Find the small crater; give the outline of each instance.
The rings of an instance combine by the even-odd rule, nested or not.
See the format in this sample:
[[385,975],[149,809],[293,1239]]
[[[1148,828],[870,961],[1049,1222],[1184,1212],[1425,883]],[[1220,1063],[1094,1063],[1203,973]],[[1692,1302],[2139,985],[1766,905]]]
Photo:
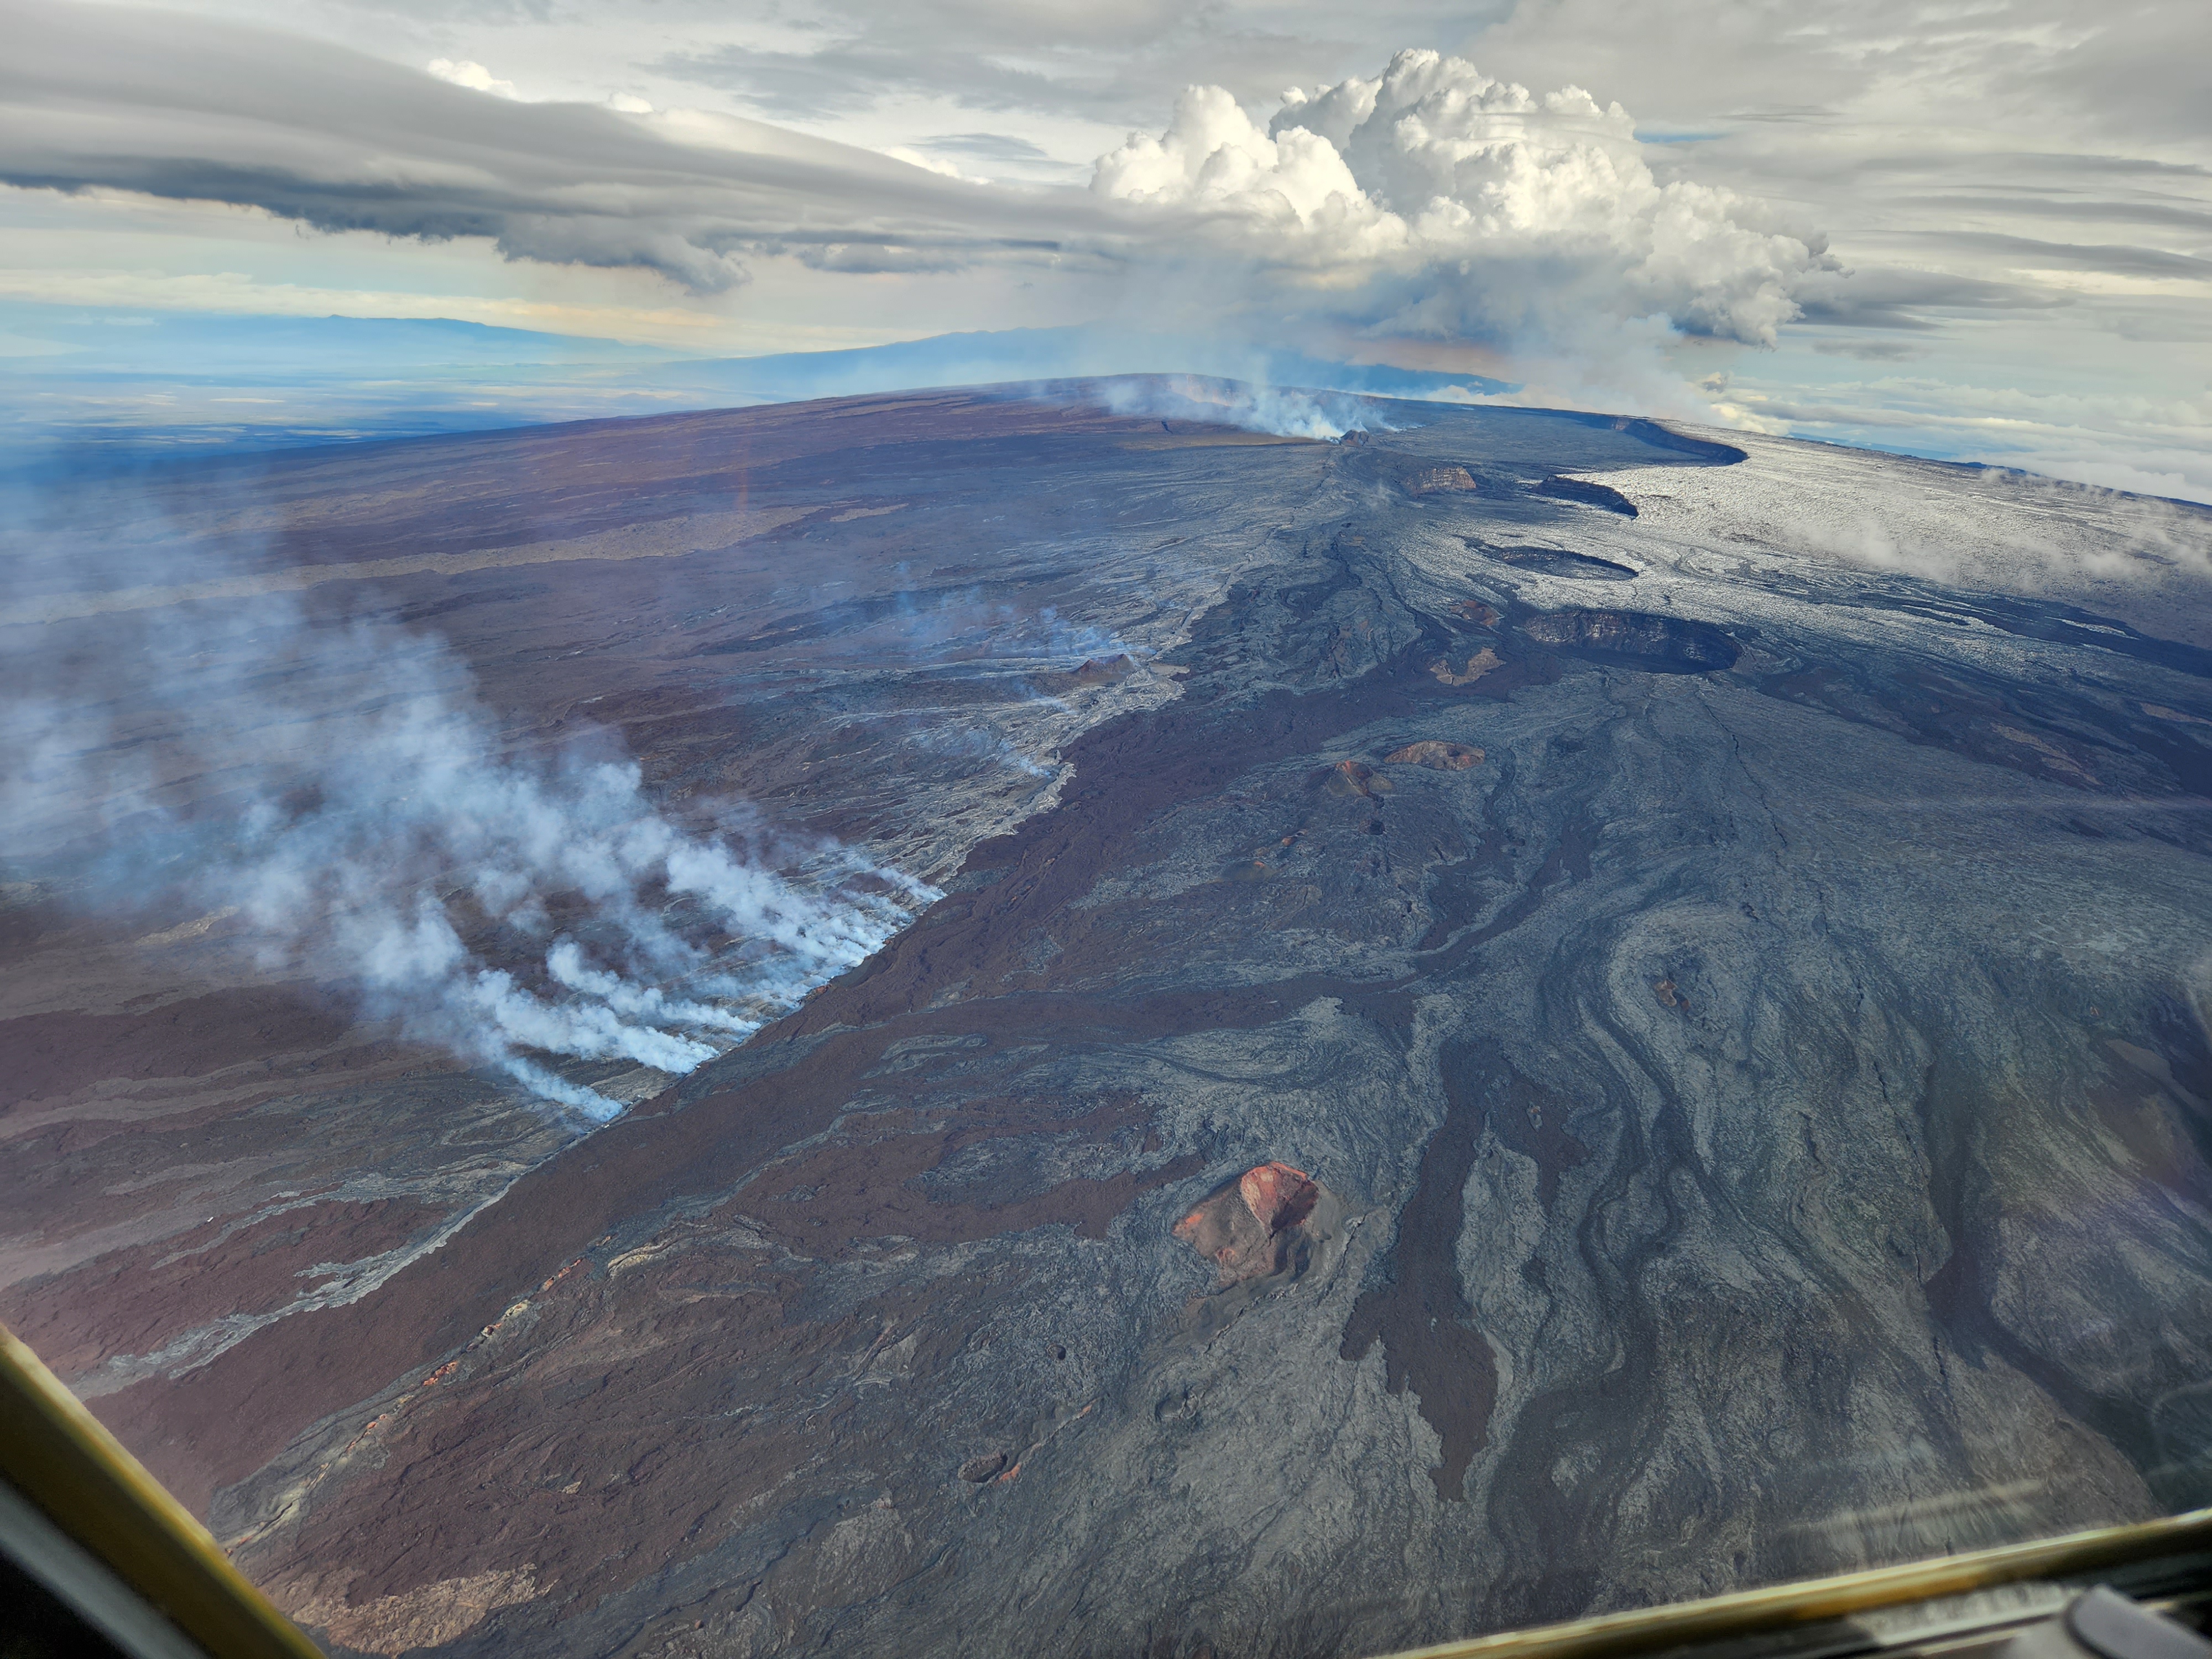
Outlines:
[[1529,494],[1589,506],[1631,518],[1638,517],[1638,510],[1632,501],[1618,491],[1601,483],[1554,475],[1527,487]]
[[1726,632],[1711,624],[1666,616],[1618,611],[1573,610],[1536,615],[1521,624],[1522,633],[1540,644],[1613,659],[1628,659],[1641,665],[1675,672],[1699,672],[1729,668],[1738,660],[1742,649]]
[[1556,548],[1529,546],[1494,547],[1474,538],[1468,538],[1470,548],[1503,563],[1555,576],[1587,580],[1629,580],[1641,574],[1635,568],[1607,559]]

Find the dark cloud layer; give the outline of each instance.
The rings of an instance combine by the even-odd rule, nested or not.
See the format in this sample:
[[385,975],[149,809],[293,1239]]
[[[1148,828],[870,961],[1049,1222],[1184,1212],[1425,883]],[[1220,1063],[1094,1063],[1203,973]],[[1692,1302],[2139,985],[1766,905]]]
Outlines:
[[934,153],[968,155],[982,161],[1019,163],[1049,162],[1049,153],[1037,144],[1015,136],[986,132],[969,132],[937,135],[923,142],[921,147]]
[[1872,268],[1814,277],[1800,289],[1796,297],[1804,321],[1829,325],[1921,331],[1937,328],[1942,313],[1988,314],[2047,309],[2070,303],[2069,297],[2019,283],[1938,271],[1892,268]]
[[1956,194],[1929,193],[1917,198],[1917,205],[1928,209],[1958,210],[1974,213],[2087,223],[2130,224],[2177,230],[2212,238],[2212,209],[2181,204],[2059,198],[2042,192],[2024,191],[2011,193]]
[[806,45],[698,46],[662,55],[651,64],[659,74],[717,88],[776,118],[798,119],[866,108],[890,94],[943,98],[978,111],[1075,116],[1107,123],[1142,122],[1190,82],[1223,82],[1249,100],[1268,98],[1322,63],[1376,50],[1372,28],[1396,27],[1382,16],[1354,21],[1319,6],[1283,20],[1291,27],[1255,27],[1218,0],[1194,4],[1137,0],[1107,6],[1091,0],[914,0],[890,6],[865,0],[832,0]]
[[1956,244],[1984,250],[2035,267],[2100,271],[2134,276],[2203,279],[2212,276],[2212,259],[2134,246],[2068,244],[1996,233],[1959,231],[1948,238]]
[[730,117],[688,126],[575,104],[523,104],[491,97],[333,46],[162,13],[15,5],[2,9],[10,47],[0,62],[0,181],[24,188],[111,189],[252,206],[322,229],[423,239],[488,238],[509,258],[657,270],[697,293],[721,292],[744,281],[746,253],[789,251],[844,270],[942,269],[984,254],[1035,252],[1074,234],[1095,236],[1111,222],[1092,202],[988,194],[873,153]]

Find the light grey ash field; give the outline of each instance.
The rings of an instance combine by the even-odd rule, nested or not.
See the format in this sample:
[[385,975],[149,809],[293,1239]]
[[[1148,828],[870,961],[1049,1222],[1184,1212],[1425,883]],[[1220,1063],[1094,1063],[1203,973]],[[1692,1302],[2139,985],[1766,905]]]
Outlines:
[[[118,1091],[82,1077],[15,1109],[12,1177],[43,1195],[10,1256],[9,1321],[67,1334],[76,1374],[117,1378],[94,1404],[333,1651],[471,1655],[1297,1655],[1362,1651],[2024,1537],[2212,1499],[2212,514],[1996,473],[1547,413],[1376,404],[1370,434],[1331,447],[1063,405],[938,394],[384,448],[378,483],[427,525],[462,458],[477,479],[545,476],[544,444],[592,445],[602,517],[665,521],[744,476],[747,512],[801,509],[743,546],[530,572],[544,588],[441,623],[494,703],[543,709],[551,671],[501,632],[584,583],[629,632],[559,668],[561,696],[599,695],[658,791],[728,787],[927,877],[945,896],[774,1025],[585,1136],[514,1106],[514,1183],[366,1291],[270,1317],[212,1356],[115,1370],[249,1297],[246,1269],[210,1255],[189,1317],[86,1295],[130,1262],[210,1250],[179,1219],[93,1240]],[[345,1160],[437,1159],[442,1101],[504,1100],[486,1079],[398,1051],[412,1115],[290,1085],[241,1104],[139,1092],[133,1121],[346,1122]],[[1202,1256],[1176,1224],[1276,1160],[1319,1183],[1260,1258]],[[243,1140],[223,1188],[240,1227],[270,1209],[267,1146]],[[252,485],[335,514],[349,460]],[[100,940],[59,921],[9,946],[22,975]],[[742,566],[763,585],[720,621],[696,596]],[[166,997],[219,971],[221,927]],[[428,1241],[449,1213],[424,1212],[377,1248]]]

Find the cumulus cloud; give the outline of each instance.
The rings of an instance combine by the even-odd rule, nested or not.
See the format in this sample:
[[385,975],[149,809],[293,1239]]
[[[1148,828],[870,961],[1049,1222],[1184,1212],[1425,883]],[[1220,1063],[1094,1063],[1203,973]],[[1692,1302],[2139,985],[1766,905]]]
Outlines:
[[1571,86],[1543,95],[1482,74],[1472,63],[1427,51],[1403,51],[1380,76],[1290,93],[1264,130],[1220,87],[1188,88],[1164,131],[1138,134],[1097,161],[1091,188],[1102,197],[1158,210],[1201,213],[1217,248],[1249,257],[1279,284],[1302,289],[1315,310],[1387,335],[1511,341],[1581,333],[1592,320],[1662,318],[1680,332],[1766,345],[1799,312],[1798,291],[1811,276],[1837,268],[1818,234],[1781,228],[1759,203],[1682,178],[1662,184],[1647,163],[1627,112]]

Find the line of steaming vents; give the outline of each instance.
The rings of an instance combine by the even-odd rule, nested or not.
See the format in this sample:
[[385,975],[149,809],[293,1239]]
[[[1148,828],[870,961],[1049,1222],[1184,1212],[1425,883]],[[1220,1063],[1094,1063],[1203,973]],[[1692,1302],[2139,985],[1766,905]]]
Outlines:
[[893,882],[895,896],[842,889],[834,895],[843,912],[830,938],[807,938],[799,948],[748,939],[738,947],[743,959],[656,984],[641,981],[595,964],[574,939],[556,940],[543,959],[546,977],[564,996],[534,994],[506,969],[481,968],[456,986],[461,1007],[479,1022],[475,1041],[460,1045],[539,1097],[574,1109],[594,1122],[608,1121],[625,1109],[624,1103],[558,1073],[532,1055],[556,1055],[586,1060],[627,1059],[664,1075],[683,1076],[736,1046],[836,975],[866,959],[941,892],[897,872],[869,872]]
[[[706,963],[652,983],[629,978],[593,963],[576,939],[562,938],[546,952],[546,979],[567,994],[556,1000],[535,994],[504,969],[482,967],[454,988],[477,1026],[473,1039],[454,1044],[502,1072],[538,1097],[574,1109],[595,1121],[606,1121],[624,1110],[622,1102],[553,1072],[531,1054],[602,1060],[623,1057],[660,1074],[686,1075],[786,1012],[815,988],[864,960],[942,892],[893,868],[866,866],[848,854],[842,879],[805,896],[769,872],[746,871],[750,902],[737,906],[719,894],[721,911],[783,912],[790,925],[744,940],[736,968]],[[1066,672],[1074,684],[1111,685],[1139,669],[1145,653],[1093,629],[1079,644],[1100,647]],[[931,746],[957,749],[1043,779],[1054,775],[1002,734],[970,729],[956,738],[933,735]],[[885,890],[854,887],[853,875],[870,878]],[[680,883],[712,890],[721,882]],[[1048,627],[1058,620],[1049,609],[1042,614]]]

